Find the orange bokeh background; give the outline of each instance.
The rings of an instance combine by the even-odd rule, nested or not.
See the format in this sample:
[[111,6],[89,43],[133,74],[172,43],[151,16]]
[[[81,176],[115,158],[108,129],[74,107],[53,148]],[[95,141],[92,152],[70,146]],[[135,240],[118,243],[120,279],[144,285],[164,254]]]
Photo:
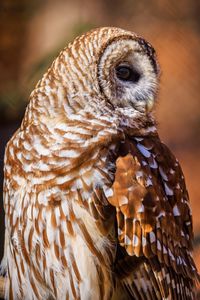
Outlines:
[[[77,35],[94,27],[105,26],[116,26],[135,31],[151,42],[157,51],[162,72],[157,113],[160,135],[162,139],[172,150],[181,162],[190,196],[193,214],[195,238],[195,257],[200,269],[200,203],[200,190],[199,186],[200,164],[200,79],[200,20],[199,16],[200,6],[199,1],[181,0],[183,1],[161,0],[146,1],[142,0],[75,0],[71,1],[63,0],[28,0],[1,0],[0,5],[0,51],[1,55],[0,70],[0,139],[1,187],[3,176],[2,172],[3,164],[3,153],[6,142],[20,123],[29,94],[38,80],[60,50]],[[3,232],[2,228],[1,233],[1,252],[2,250]],[[1,215],[3,216],[2,207],[2,192],[1,195]],[[3,229],[3,217],[0,224]]]

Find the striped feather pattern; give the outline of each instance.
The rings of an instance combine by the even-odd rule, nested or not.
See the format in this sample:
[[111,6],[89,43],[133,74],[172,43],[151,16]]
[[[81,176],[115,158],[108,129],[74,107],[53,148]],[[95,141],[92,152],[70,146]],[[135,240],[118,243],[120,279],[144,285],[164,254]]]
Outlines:
[[[26,300],[54,299],[83,300],[172,299],[195,299],[193,291],[198,275],[191,255],[193,235],[191,213],[183,175],[178,162],[164,144],[160,143],[152,110],[155,103],[159,80],[159,67],[153,47],[142,38],[133,33],[121,29],[108,27],[96,29],[77,38],[66,47],[55,60],[32,92],[21,126],[9,141],[5,150],[4,185],[4,195],[5,223],[6,227],[4,256],[1,266],[2,271],[6,273],[6,286],[5,299]],[[116,76],[116,67],[123,63],[139,73],[138,82],[125,82]]]

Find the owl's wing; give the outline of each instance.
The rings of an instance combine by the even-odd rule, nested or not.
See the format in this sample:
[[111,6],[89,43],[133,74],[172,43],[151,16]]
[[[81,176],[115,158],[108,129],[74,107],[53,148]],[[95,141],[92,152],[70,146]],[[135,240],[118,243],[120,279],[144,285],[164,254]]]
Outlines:
[[[157,137],[140,137],[127,140],[121,145],[119,152],[119,156],[116,162],[116,167],[115,180],[112,186],[111,196],[107,198],[111,204],[116,207],[116,212],[118,232],[118,239],[121,247],[125,248],[128,256],[124,255],[121,263],[121,267],[128,266],[130,275],[124,282],[134,297],[135,286],[140,294],[145,288],[147,298],[148,283],[144,289],[143,283],[149,281],[153,287],[157,289],[160,296],[156,299],[194,299],[192,290],[196,279],[198,280],[198,274],[193,260],[190,253],[192,246],[193,235],[191,213],[188,201],[188,196],[182,171],[178,162],[166,146]],[[131,265],[135,261],[139,266],[132,268],[137,271],[135,275],[131,275]],[[118,259],[116,266],[117,272],[120,273],[120,259]],[[121,270],[122,274],[126,273],[126,270]],[[139,273],[140,280],[136,277]],[[127,264],[125,260],[129,261]]]

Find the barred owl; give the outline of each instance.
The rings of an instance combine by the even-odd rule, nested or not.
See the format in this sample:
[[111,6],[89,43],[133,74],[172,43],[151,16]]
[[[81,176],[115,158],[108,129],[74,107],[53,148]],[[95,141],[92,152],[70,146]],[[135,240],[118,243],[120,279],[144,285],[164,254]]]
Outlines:
[[142,38],[131,32],[116,28],[100,28],[78,37],[61,52],[39,82],[30,96],[30,100],[20,127],[6,146],[5,159],[4,204],[6,217],[5,250],[2,266],[6,273],[5,299],[78,299],[82,300],[135,299],[195,299],[194,288],[199,276],[191,254],[193,234],[191,212],[183,174],[180,165],[172,153],[160,140],[157,132],[154,109],[159,82],[159,67],[153,47]]

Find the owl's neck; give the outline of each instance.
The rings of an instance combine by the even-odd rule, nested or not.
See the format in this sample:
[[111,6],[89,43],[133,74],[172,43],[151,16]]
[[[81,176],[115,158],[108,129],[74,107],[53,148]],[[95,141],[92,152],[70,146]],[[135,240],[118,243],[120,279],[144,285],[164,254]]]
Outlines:
[[[73,186],[79,170],[87,170],[88,166],[92,167],[93,164],[99,161],[100,157],[107,157],[109,149],[114,149],[121,141],[125,140],[126,136],[140,136],[151,135],[154,131],[154,122],[149,119],[145,122],[141,116],[133,119],[127,117],[123,119],[120,115],[114,114],[110,116],[109,115],[95,114],[92,112],[81,111],[83,113],[66,115],[65,111],[60,107],[50,115],[39,112],[36,119],[34,117],[32,122],[27,122],[26,117],[20,129],[13,138],[16,141],[14,147],[20,149],[25,155],[26,159],[22,156],[18,157],[18,169],[21,173],[25,172],[27,180],[33,181],[33,169],[34,171],[34,180],[35,184],[41,185],[40,183],[47,185],[53,182],[63,184],[67,181]],[[36,113],[33,108],[32,112]],[[33,103],[29,103],[32,107]]]

